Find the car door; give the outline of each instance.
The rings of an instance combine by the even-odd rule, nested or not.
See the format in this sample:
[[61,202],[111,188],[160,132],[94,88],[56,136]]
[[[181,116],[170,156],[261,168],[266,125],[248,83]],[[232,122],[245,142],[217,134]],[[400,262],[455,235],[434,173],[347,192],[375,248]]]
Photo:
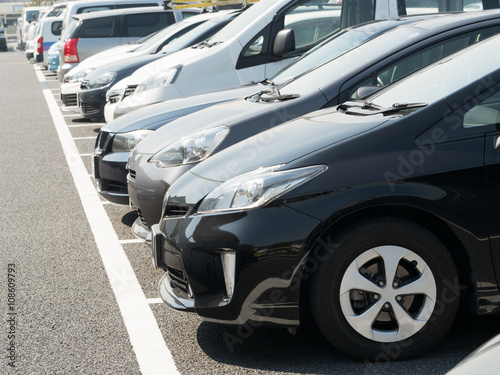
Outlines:
[[120,16],[108,16],[110,17],[92,18],[83,20],[78,33],[78,43],[77,45],[80,61],[84,60],[92,55],[120,44],[120,39],[119,35],[120,29]]
[[[237,62],[236,67],[241,82],[247,82],[256,81],[251,77],[270,77],[283,68],[299,56],[322,41],[329,35],[339,28],[340,22],[341,4],[325,4],[316,0],[309,0],[300,3],[300,5],[288,6],[282,9],[275,17],[273,21],[253,37],[242,49]],[[284,29],[293,29],[295,38],[295,49],[283,56],[276,56],[273,52],[274,41],[277,33]]]

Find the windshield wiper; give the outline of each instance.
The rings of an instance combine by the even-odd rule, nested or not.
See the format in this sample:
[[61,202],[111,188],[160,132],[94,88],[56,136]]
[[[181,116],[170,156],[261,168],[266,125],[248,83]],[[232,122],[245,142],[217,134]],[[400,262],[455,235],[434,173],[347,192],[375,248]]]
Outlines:
[[279,102],[293,99],[297,98],[301,96],[300,94],[281,94],[273,92],[274,93],[267,93],[260,95],[260,99],[265,102]]
[[385,108],[383,107],[368,101],[349,101],[340,105],[338,108],[348,114],[366,115],[381,114],[388,114],[392,112],[398,112],[402,110],[423,107],[427,106],[427,103],[420,102],[410,103],[394,103],[391,107]]
[[201,49],[204,48],[210,48],[212,47],[220,44],[224,42],[220,41],[214,42],[204,41],[202,41],[204,42],[201,42],[192,46],[191,48]]

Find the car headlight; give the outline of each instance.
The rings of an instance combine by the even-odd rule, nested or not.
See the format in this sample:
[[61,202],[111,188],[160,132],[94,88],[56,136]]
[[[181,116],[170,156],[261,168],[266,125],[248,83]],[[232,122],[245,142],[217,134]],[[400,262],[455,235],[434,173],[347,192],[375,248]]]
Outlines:
[[281,165],[259,169],[237,176],[225,182],[217,187],[204,198],[198,209],[198,213],[209,213],[257,208],[265,205],[282,195],[315,177],[327,169],[325,165],[319,165],[275,172]]
[[223,141],[229,132],[229,128],[225,126],[221,126],[199,132],[183,138],[172,144],[167,146],[153,156],[149,161],[160,167],[171,167],[196,163],[208,157]]
[[155,88],[166,86],[174,84],[182,69],[183,65],[178,65],[166,71],[160,72],[148,78],[139,84],[137,88],[134,93],[135,94],[146,91],[151,90]]
[[143,130],[138,130],[126,133],[120,133],[115,135],[113,139],[111,151],[114,152],[129,152],[141,141],[150,134],[154,132],[153,130],[149,130],[141,129]]
[[64,82],[74,83],[77,82],[81,81],[89,74],[96,69],[93,66],[92,68],[84,69],[85,70],[80,70],[72,74],[71,71],[64,75]]
[[96,77],[90,79],[86,81],[86,85],[88,89],[91,89],[98,88],[106,86],[110,84],[116,79],[117,73],[115,72],[107,72],[105,73],[100,75]]
[[124,92],[124,89],[111,89],[106,92],[106,102],[113,103],[114,103],[118,102],[121,98]]

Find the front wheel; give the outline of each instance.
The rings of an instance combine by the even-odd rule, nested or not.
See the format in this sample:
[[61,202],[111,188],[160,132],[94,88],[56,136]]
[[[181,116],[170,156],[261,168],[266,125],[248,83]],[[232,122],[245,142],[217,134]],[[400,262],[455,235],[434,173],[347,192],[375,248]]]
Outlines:
[[458,279],[454,262],[443,244],[431,233],[424,228],[412,222],[394,218],[379,218],[362,222],[335,236],[315,250],[312,254],[323,254],[317,272],[313,273],[310,293],[313,312],[319,328],[333,345],[352,356],[373,361],[389,361],[418,356],[444,337],[453,322],[459,304]]

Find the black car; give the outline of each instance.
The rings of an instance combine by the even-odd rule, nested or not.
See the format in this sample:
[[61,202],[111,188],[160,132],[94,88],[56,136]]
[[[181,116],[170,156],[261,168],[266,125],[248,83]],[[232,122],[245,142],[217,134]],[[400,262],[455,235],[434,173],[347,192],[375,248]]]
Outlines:
[[179,178],[170,188],[165,198],[160,225],[153,225],[153,260],[167,272],[160,282],[160,296],[170,306],[179,310],[195,312],[205,320],[238,325],[276,325],[295,329],[301,322],[300,308],[310,307],[318,327],[333,345],[352,356],[363,359],[386,361],[418,356],[438,342],[451,327],[461,298],[478,314],[496,314],[500,312],[500,295],[497,275],[500,270],[500,71],[496,52],[500,47],[500,37],[495,36],[452,55],[362,100],[352,101],[307,115],[266,131],[224,150],[201,163]]
[[[200,161],[240,141],[264,130],[315,110],[336,105],[352,98],[361,85],[385,86],[441,58],[495,34],[500,31],[500,11],[493,11],[435,16],[428,15],[426,19],[409,17],[366,24],[343,31],[333,39],[286,69],[279,76],[276,85],[269,85],[260,92],[243,99],[212,106],[172,122],[162,127],[139,143],[130,156],[127,167],[130,171],[127,181],[128,192],[131,204],[138,208],[139,218],[133,226],[134,234],[148,233],[150,226],[159,221],[163,197],[171,184],[180,176]],[[365,32],[373,35],[356,47],[341,48],[354,40],[358,40]],[[330,55],[330,59],[312,67],[318,54],[321,58]],[[117,154],[108,154],[108,159],[116,161]],[[309,64],[310,68],[299,71],[304,64]],[[213,136],[214,132],[219,133],[218,137]],[[228,134],[223,138],[224,130]]]

